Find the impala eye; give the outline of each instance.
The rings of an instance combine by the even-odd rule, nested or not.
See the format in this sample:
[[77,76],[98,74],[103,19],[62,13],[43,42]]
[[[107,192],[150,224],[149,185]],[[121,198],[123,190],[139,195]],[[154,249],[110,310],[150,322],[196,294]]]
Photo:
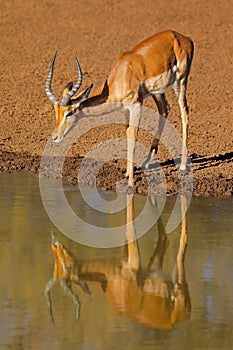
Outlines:
[[65,118],[67,118],[71,117],[74,113],[74,111],[72,111],[68,112],[66,115],[65,113]]

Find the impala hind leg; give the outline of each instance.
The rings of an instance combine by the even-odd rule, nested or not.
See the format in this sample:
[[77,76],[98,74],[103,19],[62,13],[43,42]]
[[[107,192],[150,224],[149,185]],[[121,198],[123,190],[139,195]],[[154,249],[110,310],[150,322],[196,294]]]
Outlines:
[[187,153],[188,133],[188,108],[186,96],[187,82],[187,78],[184,78],[179,81],[175,86],[175,92],[178,98],[178,103],[180,108],[182,123],[182,152],[180,170],[186,170],[187,160]]
[[137,139],[138,129],[141,117],[141,109],[142,109],[140,104],[132,104],[129,108],[130,115],[129,122],[129,126],[126,133],[127,135],[127,168],[126,177],[128,177],[128,185],[132,187],[134,183],[134,160],[136,143]]
[[169,107],[168,103],[164,94],[160,94],[162,95],[152,95],[154,102],[155,102],[159,112],[159,122],[157,136],[154,137],[149,153],[145,161],[143,162],[142,167],[148,170],[149,164],[154,158],[158,150],[158,146],[162,133],[165,124],[169,111]]

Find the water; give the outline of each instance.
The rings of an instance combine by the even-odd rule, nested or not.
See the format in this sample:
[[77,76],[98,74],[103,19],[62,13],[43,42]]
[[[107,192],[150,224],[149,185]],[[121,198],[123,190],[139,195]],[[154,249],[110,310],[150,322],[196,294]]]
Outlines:
[[[24,173],[8,175],[0,174],[0,245],[1,249],[0,262],[0,298],[1,302],[0,331],[0,349],[81,349],[88,350],[121,349],[137,350],[146,349],[232,349],[233,343],[233,236],[233,199],[201,198],[193,198],[187,214],[187,224],[185,220],[166,238],[164,228],[174,204],[174,199],[170,198],[166,202],[161,221],[135,243],[128,244],[129,259],[126,258],[125,247],[103,249],[84,246],[69,239],[53,227],[54,238],[57,242],[51,251],[51,232],[50,221],[41,201],[37,177]],[[92,210],[81,200],[79,191],[71,191],[67,189],[66,194],[69,203],[87,220],[91,218],[93,224],[112,227],[117,223],[124,224],[126,215],[125,209],[114,215],[108,214],[99,214],[97,210]],[[44,294],[45,287],[52,278],[54,269],[54,254],[59,258],[58,247],[68,254],[66,259],[61,260],[61,270],[56,274],[60,279],[51,290],[51,295],[54,324],[52,320]],[[134,215],[139,213],[145,202],[145,198],[134,196]],[[128,240],[135,234],[133,225],[128,225],[127,234]],[[105,199],[112,200],[115,195],[110,193],[101,193]],[[73,285],[74,296],[68,293],[69,282]],[[133,213],[133,208],[128,205],[128,217]],[[78,320],[74,319],[79,305]],[[186,233],[188,237],[187,250],[185,244]],[[74,285],[77,275],[79,286]],[[78,296],[79,301],[75,300],[74,294]]]

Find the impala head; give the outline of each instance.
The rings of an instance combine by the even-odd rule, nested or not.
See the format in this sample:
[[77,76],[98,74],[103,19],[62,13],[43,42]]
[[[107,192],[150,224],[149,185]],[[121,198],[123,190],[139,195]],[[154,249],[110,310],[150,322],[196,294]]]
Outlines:
[[61,142],[65,135],[74,124],[76,120],[75,116],[79,110],[79,107],[82,102],[87,99],[91,90],[93,85],[89,86],[86,90],[84,90],[77,96],[73,98],[73,97],[80,87],[82,83],[82,71],[75,53],[74,54],[75,61],[78,73],[78,80],[73,87],[73,83],[68,83],[64,89],[63,94],[61,101],[55,96],[51,89],[51,85],[52,81],[54,65],[57,53],[56,52],[51,62],[49,71],[45,85],[45,91],[48,97],[54,106],[56,118],[56,126],[52,136],[53,142]]

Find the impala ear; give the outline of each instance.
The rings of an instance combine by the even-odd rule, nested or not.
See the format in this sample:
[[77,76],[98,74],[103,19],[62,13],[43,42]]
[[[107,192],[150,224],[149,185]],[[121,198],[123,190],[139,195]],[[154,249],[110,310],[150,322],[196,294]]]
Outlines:
[[72,105],[75,104],[79,103],[79,104],[87,99],[90,93],[92,88],[93,88],[93,84],[91,84],[88,88],[84,90],[75,98],[70,101]]
[[70,81],[65,87],[63,91],[63,97],[72,89],[73,85],[72,81],[71,83]]
[[84,99],[87,99],[93,87],[93,84],[91,84],[84,92]]

